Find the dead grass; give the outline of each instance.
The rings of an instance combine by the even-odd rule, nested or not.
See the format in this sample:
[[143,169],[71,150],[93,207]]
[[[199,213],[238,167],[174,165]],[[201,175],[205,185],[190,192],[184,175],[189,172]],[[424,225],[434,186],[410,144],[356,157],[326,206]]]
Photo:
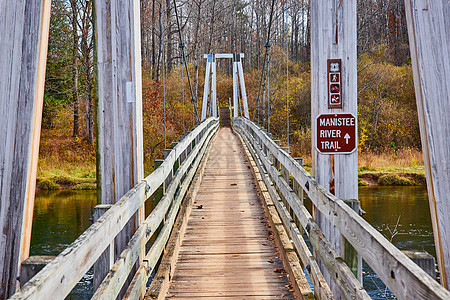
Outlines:
[[[397,156],[393,155],[393,152],[385,151],[380,153],[366,152],[360,152],[358,156],[359,174],[379,173],[409,173],[425,175],[424,165],[422,152],[415,149],[401,149],[397,151]],[[311,173],[312,160],[311,155],[308,154],[303,156],[305,167],[306,170]]]
[[[59,179],[64,178],[70,181],[81,183],[82,182],[90,182],[95,181],[96,175],[96,171],[95,144],[89,144],[82,138],[72,136],[72,129],[73,123],[70,113],[70,108],[63,108],[54,119],[54,126],[51,130],[43,128],[41,132],[38,167],[37,178]],[[83,133],[83,126],[79,131]]]
[[399,149],[395,154],[391,151],[387,150],[381,153],[365,152],[364,151],[358,154],[358,162],[360,173],[381,172],[392,172],[415,173],[425,174],[423,156],[421,152],[415,149]]

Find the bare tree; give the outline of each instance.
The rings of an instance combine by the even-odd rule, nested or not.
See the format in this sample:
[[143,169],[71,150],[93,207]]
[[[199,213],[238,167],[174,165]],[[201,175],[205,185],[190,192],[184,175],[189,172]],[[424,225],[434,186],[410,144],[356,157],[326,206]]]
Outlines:
[[79,135],[79,110],[78,87],[78,53],[79,41],[77,20],[78,18],[78,5],[77,0],[70,0],[70,2],[72,13],[71,21],[72,25],[73,44],[72,45],[73,52],[72,65],[72,87],[73,109],[73,118],[74,122],[73,127],[73,136],[75,137]]

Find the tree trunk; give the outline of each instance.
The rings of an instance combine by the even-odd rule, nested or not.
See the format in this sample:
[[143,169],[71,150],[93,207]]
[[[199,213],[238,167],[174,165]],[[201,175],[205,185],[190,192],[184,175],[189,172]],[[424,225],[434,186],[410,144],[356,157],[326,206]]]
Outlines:
[[92,2],[86,2],[82,18],[82,38],[81,45],[83,61],[83,70],[85,82],[85,92],[86,96],[85,109],[86,113],[85,117],[86,131],[86,139],[91,145],[94,139],[93,110],[93,97],[92,92],[93,88],[92,79],[92,62],[91,58],[92,50],[92,39],[89,39],[89,34],[92,29],[91,25],[92,15]]
[[73,51],[72,64],[72,89],[73,105],[74,109],[73,114],[74,123],[73,128],[73,137],[79,136],[79,110],[78,87],[78,40],[77,15],[78,17],[77,0],[70,0],[71,7],[72,11],[72,26],[73,42],[72,47]]
[[152,68],[151,66],[152,72],[152,79],[154,79],[156,78],[156,74],[155,70],[156,66],[156,53],[155,48],[156,50],[156,37],[155,30],[156,32],[155,23],[155,10],[156,0],[153,0],[152,3],[152,28],[151,32],[152,52],[152,63],[151,61]]

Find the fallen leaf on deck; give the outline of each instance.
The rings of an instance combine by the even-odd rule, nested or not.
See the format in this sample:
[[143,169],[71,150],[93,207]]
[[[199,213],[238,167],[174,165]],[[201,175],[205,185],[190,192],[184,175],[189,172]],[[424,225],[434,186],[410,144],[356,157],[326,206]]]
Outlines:
[[285,270],[281,268],[277,268],[277,269],[273,271],[276,273],[281,273]]
[[238,184],[236,183],[233,183],[229,185],[233,186],[236,186]]
[[202,209],[203,207],[203,205],[197,205],[197,209]]

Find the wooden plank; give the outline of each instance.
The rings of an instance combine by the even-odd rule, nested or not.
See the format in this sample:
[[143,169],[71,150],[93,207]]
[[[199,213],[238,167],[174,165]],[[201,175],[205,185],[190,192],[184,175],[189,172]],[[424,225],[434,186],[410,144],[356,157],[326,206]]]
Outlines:
[[[204,171],[204,165],[208,155],[209,144],[201,156],[201,162],[191,184],[187,195],[183,201],[182,205],[182,209],[179,214],[172,234],[164,252],[164,255],[156,273],[146,294],[148,298],[158,298],[159,295],[165,295],[167,291],[169,282],[173,276],[176,259],[178,255],[182,240],[186,231],[187,222],[186,221],[190,214],[192,207],[193,200],[198,192],[200,183],[203,177]],[[134,287],[130,285],[131,291],[126,292],[131,296],[130,299],[134,299],[137,297],[131,297],[133,290],[145,290],[146,286],[146,281],[142,281]]]
[[[450,293],[436,282],[388,241],[344,202],[328,192],[293,159],[277,149],[275,143],[264,133],[258,130],[257,126],[244,118],[234,119],[234,125],[246,124],[274,155],[289,171],[303,188],[317,208],[325,215],[329,216],[332,225],[337,227],[345,237],[377,274],[380,278],[398,298],[418,297],[427,297],[435,299],[443,299],[450,298]],[[249,139],[253,139],[252,135],[247,132],[243,132]]]
[[[121,254],[98,289],[94,294],[93,299],[112,299],[116,298],[121,290],[134,266],[142,250],[145,250],[145,246],[159,226],[164,218],[164,225],[160,233],[147,254],[145,255],[146,267],[154,269],[161,255],[168,240],[182,200],[190,184],[183,184],[179,190],[177,190],[185,173],[189,171],[189,173],[184,180],[189,183],[194,175],[202,155],[198,157],[196,155],[200,153],[201,148],[196,147],[187,159],[185,164],[181,165],[176,176],[168,187],[166,194],[156,207],[135,233],[126,248]],[[214,132],[213,130],[210,135],[204,135],[200,142],[204,151]],[[190,162],[196,159],[196,163],[189,170]]]
[[[275,236],[283,256],[283,260],[288,266],[287,270],[288,270],[290,278],[297,295],[301,295],[303,299],[313,299],[315,298],[303,271],[304,267],[301,263],[286,232],[278,213],[271,198],[269,193],[262,193],[264,207],[270,218],[271,226],[276,228],[277,233]],[[262,178],[256,182],[258,182],[259,190],[268,190],[266,185],[263,180],[257,165],[247,147],[243,142],[244,149],[246,153],[247,157],[250,161],[252,166],[252,171],[256,178]]]
[[[229,181],[220,179],[217,183],[217,187],[207,189],[212,200],[215,195],[214,190],[228,190],[228,201],[221,201],[195,200],[185,235],[180,250],[173,279],[169,287],[167,297],[176,296],[208,297],[224,295],[239,297],[243,295],[260,295],[279,296],[284,293],[289,297],[288,281],[284,274],[274,272],[283,268],[281,262],[277,257],[277,253],[265,222],[261,223],[264,217],[264,212],[261,208],[260,203],[251,205],[254,201],[256,191],[252,189],[248,192],[242,193],[239,189],[229,185]],[[229,161],[224,168],[228,171],[229,178],[233,178],[236,164],[249,165],[244,159],[243,151],[237,149],[238,141],[229,128],[222,128],[212,146],[205,170],[211,165],[215,165],[219,158]],[[249,223],[244,220],[246,226],[235,226],[240,222],[242,214],[251,217],[252,211],[254,219]],[[234,204],[232,200],[237,193],[249,197]],[[246,187],[237,180],[237,187],[242,187],[246,192]],[[211,217],[210,222],[207,218],[202,219],[206,213]],[[194,205],[203,205],[202,209],[196,209]],[[195,220],[195,227],[191,226],[190,220]],[[245,229],[245,232],[237,232],[238,228]],[[228,155],[233,151],[240,155]],[[205,174],[204,182],[210,181]],[[199,192],[200,196],[203,188],[201,184]],[[246,171],[250,174],[250,169],[245,167]],[[208,212],[208,207],[215,207]],[[258,227],[252,229],[251,225]]]
[[1,167],[0,178],[0,212],[0,271],[0,298],[7,298],[13,294],[18,286],[18,279],[20,263],[28,257],[30,241],[40,135],[48,39],[51,2],[49,0],[41,1],[12,1],[2,2],[0,16],[0,38],[2,42],[0,49],[0,88],[2,92],[0,98],[0,104],[2,108],[0,114],[0,124],[2,128],[0,150],[0,163]]
[[[132,282],[129,287],[125,296],[126,298],[133,297],[133,295],[141,295],[145,288],[147,282],[161,255],[168,238],[181,200],[185,195],[188,184],[182,184],[181,189],[177,194],[175,204],[172,208],[167,221],[162,231],[146,256],[144,265],[140,266]],[[218,127],[217,118],[213,124],[203,136],[200,142],[201,147],[196,147],[191,151],[190,155],[180,167],[174,180],[168,188],[168,190],[162,201],[163,203],[167,199],[171,200],[175,195],[178,186],[186,171],[190,171],[184,180],[188,183],[191,182],[202,159],[208,148],[209,142],[215,133]],[[115,287],[110,283],[113,283],[114,274],[111,274],[109,282],[105,284],[105,289],[98,297],[103,297],[106,293],[110,293]],[[146,220],[150,221],[152,215],[158,209],[158,205]],[[144,244],[147,243],[151,235],[147,235]],[[155,231],[157,227],[152,227],[151,233]],[[165,209],[161,209],[166,217]],[[194,187],[194,193],[196,193],[196,187]],[[135,243],[139,243],[138,238]],[[191,161],[195,158],[194,162]],[[148,222],[146,221],[144,225]]]
[[[308,272],[314,287],[315,297],[319,299],[334,299],[330,289],[321,272],[314,256],[310,252],[303,238],[299,238],[301,234],[296,232],[295,228],[289,227],[288,229],[298,252],[302,260],[303,264],[309,266]],[[275,206],[281,206],[281,200],[276,192],[268,174],[263,177],[270,196]],[[261,148],[257,146],[257,147],[250,151],[259,168],[258,169],[263,169],[262,162],[260,156],[255,153],[254,149],[257,149],[262,155]],[[283,214],[284,218],[288,218],[287,214]],[[290,218],[285,221],[290,224]],[[246,146],[250,149],[253,149],[248,145]]]
[[436,252],[439,268],[441,272],[441,284],[448,289],[450,288],[450,241],[450,200],[448,196],[450,192],[450,137],[450,122],[448,116],[450,112],[449,96],[450,88],[448,81],[450,77],[450,34],[448,17],[450,13],[450,7],[449,2],[444,0],[428,1],[406,0],[405,4],[414,81],[423,153],[425,164],[428,194],[436,248]]
[[[73,243],[59,255],[16,294],[11,299],[41,299],[50,294],[58,298],[62,298],[67,295],[81,278],[89,269],[108,246],[112,240],[123,228],[129,219],[134,215],[144,202],[162,183],[165,177],[171,170],[177,158],[175,154],[180,153],[190,144],[203,129],[207,129],[207,134],[212,134],[218,127],[218,120],[210,118],[198,126],[181,142],[177,146],[171,153],[165,162],[153,173],[123,196],[119,202],[114,205],[95,223],[90,227]],[[201,148],[197,147],[192,150],[193,158]],[[73,264],[74,260],[80,262],[75,269]],[[185,162],[189,165],[189,157]],[[206,141],[208,139],[203,139],[202,142]]]
[[[290,188],[283,176],[278,175],[279,173],[277,169],[269,163],[265,157],[261,157],[262,153],[260,152],[261,161],[265,163],[266,167],[274,181],[275,184],[283,196],[302,224],[304,228],[310,227],[308,234],[311,242],[318,256],[322,261],[328,273],[333,274],[332,278],[336,283],[336,287],[347,297],[358,299],[370,299],[366,292],[353,275],[348,266],[343,263],[342,259],[330,243],[323,235],[320,229],[312,219],[306,209],[301,203],[294,192]],[[288,229],[297,247],[301,248],[301,243],[299,242],[302,238],[299,230],[297,229],[289,212],[282,201],[275,201],[274,203],[282,218],[284,224]],[[269,188],[273,199],[280,198],[273,188]]]

